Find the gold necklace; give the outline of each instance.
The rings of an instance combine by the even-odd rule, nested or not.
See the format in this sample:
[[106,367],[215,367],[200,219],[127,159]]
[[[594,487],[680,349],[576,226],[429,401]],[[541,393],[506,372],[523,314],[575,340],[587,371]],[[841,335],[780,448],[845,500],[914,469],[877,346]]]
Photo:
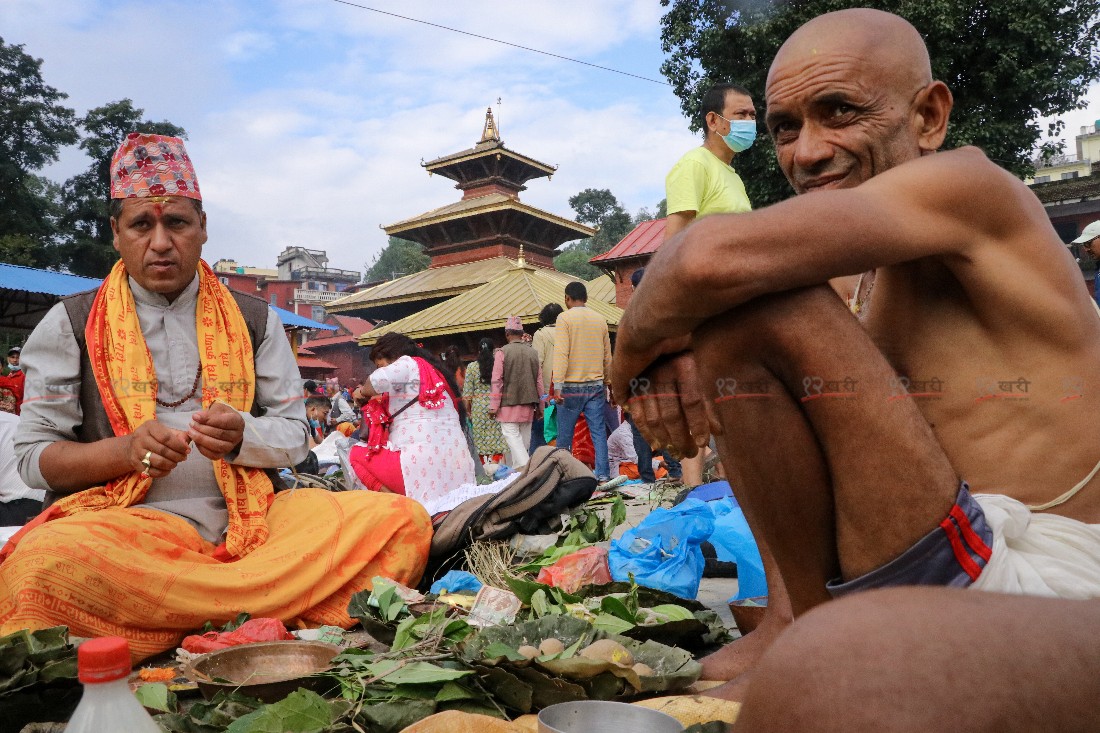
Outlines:
[[[873,269],[861,274],[858,279],[850,309],[857,316],[863,315],[869,306],[871,295],[874,288],[876,277],[876,270]],[[864,280],[868,276],[868,286],[866,294],[861,296]]]

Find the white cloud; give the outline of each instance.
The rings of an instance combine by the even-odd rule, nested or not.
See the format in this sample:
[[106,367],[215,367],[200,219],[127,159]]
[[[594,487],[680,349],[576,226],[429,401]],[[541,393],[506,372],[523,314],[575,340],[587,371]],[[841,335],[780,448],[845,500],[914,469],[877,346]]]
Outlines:
[[221,47],[225,55],[231,59],[246,59],[254,57],[259,53],[270,50],[274,47],[274,39],[269,35],[252,31],[239,31],[228,35],[221,43]]

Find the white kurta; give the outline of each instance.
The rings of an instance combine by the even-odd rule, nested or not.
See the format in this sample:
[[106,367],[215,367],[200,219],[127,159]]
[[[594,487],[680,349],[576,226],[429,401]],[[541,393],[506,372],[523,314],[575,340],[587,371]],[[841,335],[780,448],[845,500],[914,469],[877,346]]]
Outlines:
[[[406,496],[425,504],[436,500],[459,486],[475,482],[473,460],[460,424],[457,410],[449,395],[445,395],[445,405],[438,409],[427,409],[417,403],[397,415],[391,428],[386,449],[399,451]],[[369,377],[375,392],[389,394],[389,408],[391,415],[417,398],[420,391],[419,368],[414,358],[403,356],[390,364],[375,370]]]

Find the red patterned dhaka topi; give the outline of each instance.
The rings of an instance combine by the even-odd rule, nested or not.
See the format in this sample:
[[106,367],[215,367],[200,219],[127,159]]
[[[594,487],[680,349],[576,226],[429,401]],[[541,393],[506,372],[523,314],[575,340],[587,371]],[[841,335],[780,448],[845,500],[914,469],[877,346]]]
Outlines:
[[111,199],[159,196],[179,196],[201,200],[201,196],[194,168],[180,138],[162,135],[130,132],[113,155],[111,165]]

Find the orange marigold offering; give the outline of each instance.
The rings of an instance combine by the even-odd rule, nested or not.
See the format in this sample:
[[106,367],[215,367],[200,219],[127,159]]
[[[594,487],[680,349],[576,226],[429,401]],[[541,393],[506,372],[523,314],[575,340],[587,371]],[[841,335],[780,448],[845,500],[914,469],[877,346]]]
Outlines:
[[167,682],[173,680],[178,674],[177,670],[172,666],[167,668],[143,668],[139,670],[139,677],[144,682]]

